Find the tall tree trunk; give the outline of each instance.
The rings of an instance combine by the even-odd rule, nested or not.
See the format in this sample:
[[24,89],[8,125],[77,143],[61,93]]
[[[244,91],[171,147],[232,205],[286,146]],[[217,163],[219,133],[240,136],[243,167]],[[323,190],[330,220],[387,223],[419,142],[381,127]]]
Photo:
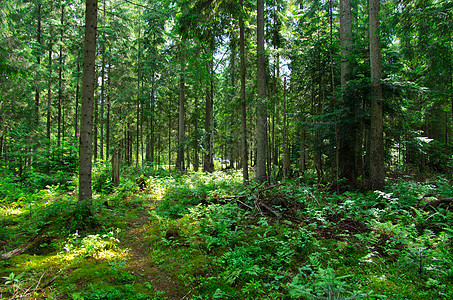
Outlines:
[[107,107],[106,118],[106,159],[108,159],[110,154],[110,134],[111,136],[110,129],[110,114],[111,110],[110,91],[110,83],[111,85],[110,76],[111,76],[110,69],[110,64],[108,65],[107,74],[108,78],[107,83],[107,90],[106,103]]
[[[103,33],[103,38],[101,52],[102,59],[101,70],[101,84],[100,107],[100,117],[99,115],[100,123],[100,149],[99,153],[100,155],[100,159],[103,160],[104,158],[104,120],[105,86],[105,69],[106,65],[105,58],[105,44],[106,42],[105,33]],[[106,20],[106,1],[104,0],[103,11],[103,19]]]
[[144,116],[141,114],[142,100],[142,95],[141,86],[143,85],[141,65],[142,65],[141,44],[140,39],[141,41],[141,24],[139,24],[138,29],[138,55],[137,62],[138,66],[137,73],[137,96],[136,119],[136,161],[135,165],[137,169],[139,163],[140,141],[140,119]]
[[347,184],[354,186],[356,183],[357,174],[355,174],[356,168],[355,164],[356,162],[355,154],[356,144],[356,133],[357,131],[355,118],[356,106],[355,100],[351,98],[346,98],[345,93],[347,84],[352,78],[352,66],[351,62],[352,38],[351,15],[351,0],[340,0],[340,32],[341,54],[341,82],[343,98],[343,103],[348,110],[342,118],[350,121],[344,122],[343,129],[339,138],[339,178],[347,178]]
[[209,84],[206,88],[206,95],[205,118],[205,151],[203,159],[203,171],[208,172],[214,172],[213,153],[213,140],[214,126],[213,107],[214,71],[214,60],[213,54],[214,48],[212,40],[210,49],[212,56],[208,64]]
[[266,111],[267,107],[266,90],[266,64],[264,43],[265,39],[264,30],[264,25],[265,21],[264,14],[264,0],[258,0],[257,3],[257,95],[258,99],[257,108],[257,156],[256,175],[256,179],[261,182],[267,181],[266,164],[267,122]]
[[58,122],[57,141],[57,145],[61,147],[62,127],[62,112],[63,90],[63,62],[64,64],[63,55],[63,42],[64,28],[63,30],[64,24],[64,7],[63,3],[59,3],[61,4],[61,18],[60,22],[61,28],[60,42],[59,55],[59,78],[58,101],[57,105],[58,113]]
[[283,91],[283,157],[284,155],[282,168],[283,170],[283,178],[285,178],[288,176],[290,165],[290,156],[288,144],[288,139],[287,118],[287,90],[286,86],[287,82],[285,76],[284,80]]
[[331,82],[330,81],[331,87],[331,92],[333,101],[334,117],[335,147],[335,161],[334,159],[335,165],[335,179],[336,190],[339,194],[339,171],[340,173],[339,166],[339,139],[338,130],[337,107],[336,95],[335,82],[335,75],[333,55],[333,46],[334,48],[333,41],[333,5],[332,0],[328,0],[330,5],[329,12],[330,37],[330,43],[329,56],[330,60]]
[[149,109],[148,123],[147,142],[146,160],[149,162],[154,162],[155,160],[154,151],[155,147],[154,144],[155,138],[154,134],[155,130],[155,124],[154,120],[155,110],[155,76],[154,71],[151,75],[151,87]]
[[340,32],[341,54],[341,85],[345,86],[347,82],[351,79],[352,71],[350,60],[352,45],[351,5],[351,0],[340,0]]
[[[97,161],[98,157],[98,134],[99,110],[99,101],[95,96],[94,99],[94,113],[93,132],[93,157],[94,161]],[[94,90],[96,90],[97,86],[97,81],[96,79]],[[94,78],[98,78],[99,74],[96,72],[95,76],[97,76]]]
[[180,46],[180,70],[179,93],[179,108],[178,131],[178,148],[177,155],[176,168],[180,170],[180,171],[184,171],[185,167],[184,162],[184,152],[185,146],[184,148],[185,126],[185,52],[185,42],[183,41]]
[[79,156],[79,202],[88,205],[92,205],[92,189],[91,184],[92,162],[92,148],[93,142],[92,138],[93,118],[94,88],[95,89],[95,64],[97,17],[98,0],[86,0],[85,33],[83,63],[82,98]]
[[51,144],[51,120],[52,100],[52,49],[53,45],[51,40],[49,43],[49,52],[48,59],[49,67],[49,76],[48,89],[47,106],[46,111],[47,109],[47,120],[46,125],[47,133],[47,137],[49,145]]
[[[38,83],[36,87],[35,96],[34,112],[35,116],[35,120],[36,128],[38,128],[40,118],[39,114],[40,92],[40,86],[39,88],[40,81],[40,77],[38,74]],[[41,10],[42,4],[38,2],[37,7],[37,41],[38,47],[41,47]],[[37,63],[38,67],[40,66],[41,62],[41,48],[39,48],[37,56]]]
[[169,118],[168,127],[168,169],[171,170],[171,155],[172,151],[171,146],[171,135],[172,117],[172,113],[170,108],[169,107],[168,120]]
[[239,0],[241,9],[240,16],[240,53],[241,91],[240,90],[241,97],[241,120],[242,160],[242,164],[243,184],[247,185],[249,180],[248,167],[248,158],[247,135],[247,113],[246,92],[245,94],[246,86],[246,73],[245,50],[245,29],[243,11],[243,0]]
[[380,0],[369,0],[369,14],[370,46],[371,83],[372,84],[371,95],[371,121],[370,144],[370,149],[371,153],[370,158],[370,189],[382,189],[384,185],[384,179],[385,175],[384,166],[383,124],[383,97],[381,81],[382,76],[380,35],[379,32],[380,19],[379,21]]
[[[322,133],[320,129],[315,131],[315,147],[316,147],[314,155],[314,160],[316,168],[318,180],[318,183],[322,183],[324,179],[324,175],[322,155],[323,142]],[[320,116],[324,114],[324,103],[325,91],[324,81],[322,75],[320,74],[318,90],[318,102],[313,110],[316,111],[316,115]],[[315,124],[319,122],[319,120],[314,120]]]
[[75,107],[74,126],[75,140],[78,140],[78,131],[79,113],[79,98],[80,80],[79,76],[80,70],[80,61],[79,63],[80,57],[80,49],[79,52],[77,62],[77,71],[76,84]]
[[101,85],[100,106],[99,118],[100,126],[100,140],[99,155],[101,160],[105,159],[104,158],[104,122],[105,90],[105,54],[103,51],[102,56],[102,62],[101,81]]

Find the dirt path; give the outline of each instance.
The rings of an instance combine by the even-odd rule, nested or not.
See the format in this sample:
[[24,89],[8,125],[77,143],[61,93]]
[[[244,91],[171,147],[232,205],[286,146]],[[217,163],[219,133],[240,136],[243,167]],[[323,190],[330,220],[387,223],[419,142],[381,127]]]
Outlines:
[[131,222],[131,228],[126,234],[121,244],[125,247],[129,249],[130,255],[127,265],[132,274],[141,281],[139,283],[144,284],[148,283],[152,285],[155,292],[163,292],[160,299],[172,299],[176,300],[189,299],[191,295],[184,292],[185,288],[181,288],[178,283],[173,280],[171,274],[153,262],[150,253],[149,245],[144,244],[144,235],[146,231],[146,226],[149,222],[149,214],[142,213],[144,214]]

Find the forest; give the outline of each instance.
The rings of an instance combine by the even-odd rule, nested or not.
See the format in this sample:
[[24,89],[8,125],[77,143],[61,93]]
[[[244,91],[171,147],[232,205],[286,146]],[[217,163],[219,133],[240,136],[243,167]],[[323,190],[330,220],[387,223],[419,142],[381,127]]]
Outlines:
[[453,2],[447,0],[186,0],[5,0],[0,1],[0,299],[64,299],[83,300],[108,299],[453,299]]

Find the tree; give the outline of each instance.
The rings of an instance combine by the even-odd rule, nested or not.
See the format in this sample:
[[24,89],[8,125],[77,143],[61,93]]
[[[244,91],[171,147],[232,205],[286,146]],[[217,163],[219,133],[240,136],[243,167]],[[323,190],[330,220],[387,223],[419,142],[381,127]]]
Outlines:
[[381,55],[380,26],[379,16],[380,6],[380,0],[370,0],[369,5],[370,56],[371,76],[371,121],[370,144],[370,149],[371,153],[370,158],[370,189],[381,189],[384,185],[384,178],[385,174],[384,167],[384,155],[383,132],[383,95],[381,81],[382,76]]
[[184,162],[184,152],[185,146],[184,148],[185,128],[185,73],[185,55],[184,50],[185,52],[184,40],[179,47],[180,53],[180,70],[179,93],[179,107],[178,130],[178,146],[176,166],[180,171],[184,171],[185,167]]
[[240,78],[241,86],[240,90],[241,104],[241,139],[242,143],[241,147],[242,151],[243,185],[247,184],[249,179],[248,168],[248,158],[247,135],[247,116],[246,89],[246,73],[245,50],[245,35],[244,14],[243,10],[244,10],[243,0],[239,0],[240,12],[239,20],[240,26]]
[[341,55],[341,84],[343,95],[343,102],[346,109],[342,119],[344,124],[342,133],[339,145],[339,168],[340,166],[339,177],[347,179],[348,184],[355,185],[355,180],[358,175],[354,173],[356,168],[355,163],[356,160],[355,155],[356,134],[357,130],[355,119],[356,104],[355,97],[347,97],[351,94],[346,91],[348,87],[347,84],[352,78],[352,64],[351,60],[352,54],[352,39],[351,16],[351,0],[340,0],[340,33]]
[[93,104],[94,102],[95,74],[96,39],[98,0],[86,0],[85,31],[84,47],[83,66],[82,89],[82,105],[81,110],[80,133],[79,160],[79,204],[91,206],[92,202],[91,174],[92,170],[92,150],[93,142],[92,138],[93,126]]
[[264,43],[265,45],[264,24],[265,20],[264,15],[264,0],[258,0],[257,3],[257,95],[258,99],[257,108],[257,152],[256,175],[256,179],[261,182],[267,181],[266,162],[267,128],[267,122],[266,111],[267,107],[266,94],[266,61]]

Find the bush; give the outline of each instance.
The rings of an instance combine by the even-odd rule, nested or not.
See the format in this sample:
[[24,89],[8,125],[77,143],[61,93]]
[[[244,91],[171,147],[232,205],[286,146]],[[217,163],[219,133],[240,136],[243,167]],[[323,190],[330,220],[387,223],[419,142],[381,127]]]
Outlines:
[[97,163],[93,166],[92,177],[92,187],[94,191],[101,193],[111,193],[113,190],[112,173],[110,164],[107,162],[103,161]]

